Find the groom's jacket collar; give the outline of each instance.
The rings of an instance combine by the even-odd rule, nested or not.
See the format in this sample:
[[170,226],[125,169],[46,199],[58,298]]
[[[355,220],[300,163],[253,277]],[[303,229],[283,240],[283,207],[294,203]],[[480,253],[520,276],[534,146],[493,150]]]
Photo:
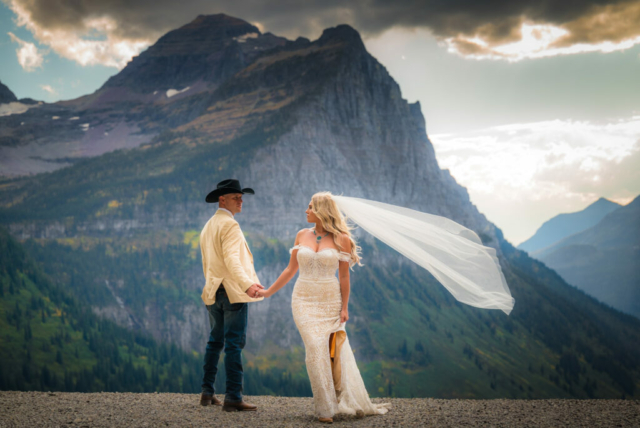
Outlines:
[[234,218],[234,216],[230,211],[225,208],[218,208],[215,214],[216,215],[220,214],[225,215],[227,215],[233,218]]

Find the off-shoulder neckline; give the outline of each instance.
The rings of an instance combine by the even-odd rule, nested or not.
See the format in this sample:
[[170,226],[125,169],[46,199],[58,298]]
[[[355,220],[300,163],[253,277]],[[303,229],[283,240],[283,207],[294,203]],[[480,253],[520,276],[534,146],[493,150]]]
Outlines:
[[337,252],[340,254],[346,254],[350,255],[350,253],[342,252],[334,248],[328,247],[318,251],[316,251],[312,248],[306,245],[300,244],[299,245],[293,246],[291,249],[292,251],[298,247],[304,247],[308,249],[317,254],[318,253],[323,252],[321,251],[332,250]]

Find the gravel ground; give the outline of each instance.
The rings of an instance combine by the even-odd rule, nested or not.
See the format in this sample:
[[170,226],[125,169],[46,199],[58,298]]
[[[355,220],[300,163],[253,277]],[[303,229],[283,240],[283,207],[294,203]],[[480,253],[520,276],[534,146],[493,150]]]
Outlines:
[[[161,427],[172,426],[201,428],[206,426],[241,427],[324,427],[313,416],[312,399],[263,396],[245,397],[245,400],[259,406],[258,412],[223,412],[219,406],[200,407],[198,394],[91,393],[0,392],[0,427],[83,426]],[[335,417],[333,426],[381,427],[415,427],[419,426],[450,427],[474,426],[515,427],[529,426],[544,427],[640,427],[640,401],[620,400],[505,400],[409,399],[374,399],[375,402],[392,402],[392,408],[388,414],[357,419],[344,416]]]

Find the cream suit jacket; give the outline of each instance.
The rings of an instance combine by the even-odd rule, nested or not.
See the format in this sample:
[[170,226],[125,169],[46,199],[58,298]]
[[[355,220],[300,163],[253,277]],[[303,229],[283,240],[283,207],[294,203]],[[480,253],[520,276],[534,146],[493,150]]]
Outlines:
[[229,212],[218,210],[205,225],[200,235],[200,244],[205,283],[201,297],[206,305],[215,304],[215,296],[220,284],[224,282],[224,287],[231,303],[263,301],[263,298],[250,298],[245,291],[255,283],[259,283],[253,264],[253,257],[238,223]]

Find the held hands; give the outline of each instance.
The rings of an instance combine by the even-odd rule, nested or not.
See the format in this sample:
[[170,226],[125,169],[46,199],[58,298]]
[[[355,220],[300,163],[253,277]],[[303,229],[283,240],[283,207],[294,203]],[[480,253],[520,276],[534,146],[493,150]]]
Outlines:
[[271,287],[268,289],[263,289],[258,291],[258,297],[262,297],[267,298],[272,296],[274,292],[270,292]]
[[343,323],[344,323],[349,320],[348,309],[345,308],[341,310],[340,318],[340,322]]
[[260,291],[265,288],[261,285],[256,283],[254,283],[250,288],[246,290],[246,294],[250,297],[255,298],[260,297],[258,293]]

